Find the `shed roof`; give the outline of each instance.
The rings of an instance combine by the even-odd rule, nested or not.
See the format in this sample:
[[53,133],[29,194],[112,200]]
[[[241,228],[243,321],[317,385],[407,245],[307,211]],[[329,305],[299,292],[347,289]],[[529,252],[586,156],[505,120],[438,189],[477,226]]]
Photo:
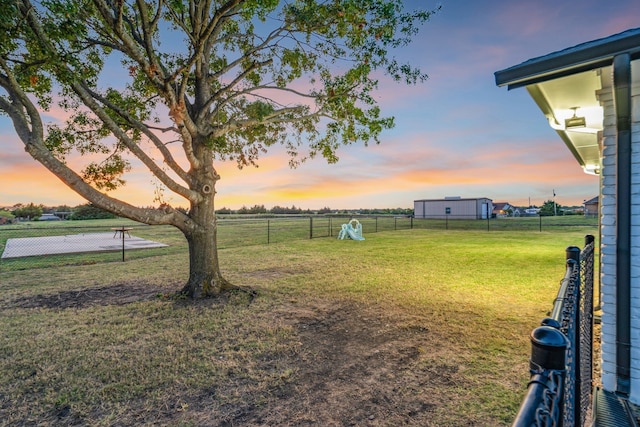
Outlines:
[[483,200],[481,201],[487,200],[491,201],[491,199],[486,197],[471,198],[445,197],[447,198],[437,199],[424,199],[414,200],[414,202],[445,202],[443,201],[449,202],[470,201],[478,201]]
[[584,205],[591,204],[597,204],[599,201],[599,196],[597,196],[590,199],[588,200],[583,203]]

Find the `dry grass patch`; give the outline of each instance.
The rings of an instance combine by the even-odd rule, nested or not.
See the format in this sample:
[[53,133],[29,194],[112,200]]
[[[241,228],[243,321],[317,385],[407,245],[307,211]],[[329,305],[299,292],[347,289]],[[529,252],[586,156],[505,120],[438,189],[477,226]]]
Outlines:
[[[472,386],[464,376],[465,365],[472,356],[459,351],[451,355],[446,337],[425,318],[413,317],[352,301],[316,299],[283,302],[274,309],[257,301],[249,306],[245,295],[235,295],[224,301],[207,300],[196,303],[149,298],[149,288],[137,285],[140,301],[124,303],[110,298],[116,290],[125,292],[130,300],[135,292],[117,284],[114,289],[98,288],[77,293],[74,307],[55,307],[55,295],[15,301],[23,307],[3,310],[23,320],[13,328],[21,334],[4,336],[2,371],[9,374],[0,383],[6,425],[194,425],[205,426],[266,425],[429,425],[430,420],[452,416],[457,393]],[[94,299],[101,291],[113,305],[98,305]]]

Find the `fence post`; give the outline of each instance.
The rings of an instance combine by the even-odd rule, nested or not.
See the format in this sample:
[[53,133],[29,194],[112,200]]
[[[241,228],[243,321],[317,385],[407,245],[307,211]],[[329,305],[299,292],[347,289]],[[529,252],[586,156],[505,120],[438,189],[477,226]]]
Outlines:
[[564,381],[566,370],[566,352],[569,344],[565,335],[558,329],[559,323],[553,319],[545,319],[540,327],[534,329],[531,335],[531,354],[530,363],[531,377],[526,396],[511,427],[528,427],[532,425],[562,425],[564,394]]
[[530,367],[533,371],[536,368],[559,370],[565,371],[566,366],[566,350],[569,344],[567,338],[559,329],[560,323],[553,319],[547,318],[542,321],[540,326],[533,331],[531,335],[532,352],[531,353]]
[[270,242],[270,221],[271,220],[267,219],[267,243],[269,246]]
[[580,260],[580,248],[579,248],[575,246],[570,246],[566,248],[566,260],[573,260],[579,262]]
[[309,219],[309,239],[312,239],[313,237],[313,217],[310,216]]

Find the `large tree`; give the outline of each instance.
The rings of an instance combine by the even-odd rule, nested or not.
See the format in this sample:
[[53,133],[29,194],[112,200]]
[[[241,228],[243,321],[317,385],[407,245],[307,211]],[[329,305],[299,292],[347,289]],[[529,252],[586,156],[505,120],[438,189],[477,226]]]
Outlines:
[[540,209],[539,214],[541,216],[556,216],[557,214],[558,206],[555,202],[554,200],[546,200]]
[[[26,151],[73,190],[99,208],[146,224],[170,224],[181,230],[189,244],[190,274],[183,292],[192,297],[205,297],[234,287],[220,273],[216,243],[215,188],[220,177],[216,170],[217,162],[234,161],[241,167],[256,164],[260,155],[276,143],[286,146],[293,166],[308,156],[322,155],[331,163],[337,160],[336,150],[343,144],[377,142],[381,131],[393,126],[393,118],[382,117],[373,94],[381,77],[412,85],[427,78],[420,70],[395,60],[394,49],[407,45],[434,11],[405,9],[400,0],[42,0],[0,0],[0,98],[0,110],[9,116]],[[148,170],[163,190],[174,192],[189,204],[186,213],[164,202],[155,208],[140,208],[110,195],[109,191],[123,185],[133,160]],[[66,121],[45,123],[45,114],[54,107],[66,110]],[[84,163],[78,168],[78,154]]]

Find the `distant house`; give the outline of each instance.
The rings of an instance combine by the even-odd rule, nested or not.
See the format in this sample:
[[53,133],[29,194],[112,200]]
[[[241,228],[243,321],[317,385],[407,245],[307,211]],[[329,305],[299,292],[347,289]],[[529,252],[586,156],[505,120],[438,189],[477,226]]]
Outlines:
[[53,214],[43,214],[37,219],[40,221],[60,221],[61,219],[61,218]]
[[493,204],[491,199],[485,198],[462,198],[457,196],[455,197],[446,197],[443,199],[427,199],[414,201],[414,217],[417,219],[443,219],[447,218],[456,219],[488,219],[492,213],[493,209]]
[[583,203],[584,207],[584,216],[587,217],[594,217],[598,215],[599,209],[599,197],[597,196]]
[[493,217],[505,217],[513,214],[515,207],[506,202],[497,202],[493,204],[493,209],[492,211]]
[[72,212],[62,211],[57,211],[53,214],[58,217],[62,220],[66,220],[70,218],[72,214]]
[[532,208],[530,207],[523,210],[523,215],[526,216],[534,216],[539,214],[540,210],[539,208]]

